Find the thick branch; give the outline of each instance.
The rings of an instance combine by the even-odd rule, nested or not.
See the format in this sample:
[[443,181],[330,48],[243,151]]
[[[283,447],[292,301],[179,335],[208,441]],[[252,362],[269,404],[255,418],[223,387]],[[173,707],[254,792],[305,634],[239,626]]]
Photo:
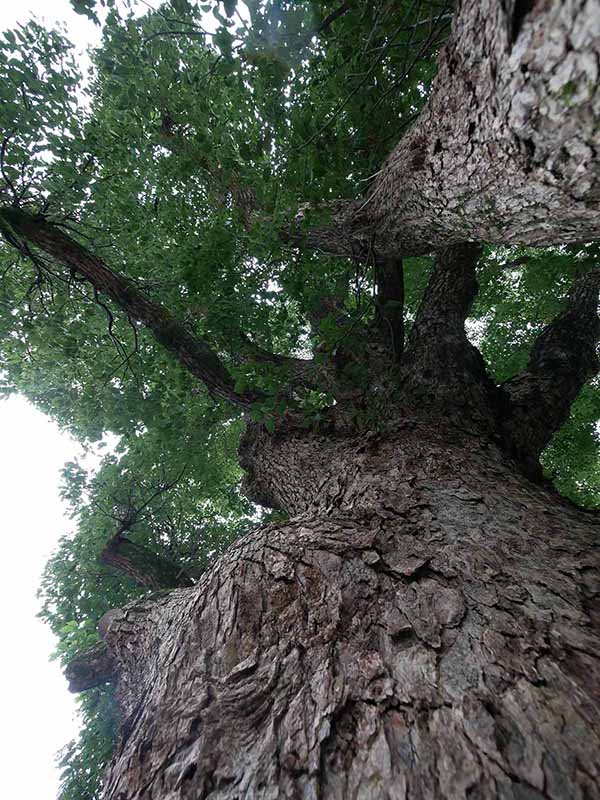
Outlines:
[[105,643],[101,641],[80,653],[71,660],[65,670],[65,676],[69,683],[69,691],[76,693],[116,680],[117,674],[117,666]]
[[125,537],[121,534],[117,534],[109,542],[100,555],[100,562],[114,569],[131,578],[140,586],[154,591],[162,589],[193,586],[193,582],[181,567]]
[[244,361],[248,360],[271,364],[284,370],[289,376],[290,382],[294,385],[300,385],[310,388],[316,387],[318,383],[318,367],[312,359],[303,359],[274,353],[261,347],[246,336],[241,333],[241,347],[245,352],[239,354]]
[[421,360],[425,358],[442,367],[463,360],[463,350],[468,345],[464,325],[478,288],[475,269],[482,252],[481,246],[473,243],[464,243],[446,248],[437,255],[429,282],[415,320],[410,336],[407,348],[406,360]]
[[534,344],[527,367],[524,372],[505,383],[502,387],[508,395],[508,415],[506,423],[506,436],[515,453],[522,461],[535,463],[552,436],[568,418],[570,408],[585,382],[600,369],[595,347],[600,338],[600,320],[598,316],[598,298],[600,286],[600,268],[576,280],[569,297],[566,310],[544,329]]
[[[600,108],[598,0],[530,2],[499,2],[495,0],[463,0],[455,16],[452,34],[440,57],[438,71],[429,100],[416,124],[387,159],[367,198],[348,212],[348,225],[372,227],[381,253],[410,255],[427,253],[451,243],[470,240],[537,246],[594,239],[600,237],[600,162],[596,155],[600,140]],[[351,218],[362,204],[358,222]]]
[[467,340],[464,324],[477,291],[475,268],[481,253],[481,247],[473,243],[465,243],[445,248],[436,258],[431,277],[411,332],[402,366],[405,390],[429,404],[440,404],[446,407],[463,407],[473,414],[486,417],[492,412],[493,404],[492,396],[496,394],[496,390],[488,376],[481,353]]
[[331,25],[334,21],[345,14],[351,7],[351,2],[344,2],[344,3],[328,15],[324,19],[319,26],[317,32],[320,34],[324,33]]
[[172,353],[191,373],[205,384],[210,391],[245,409],[258,399],[258,395],[249,392],[242,394],[235,391],[233,379],[216,354],[204,339],[193,335],[160,304],[151,300],[136,288],[132,282],[109,269],[103,261],[89,252],[57,227],[40,217],[35,217],[23,211],[10,208],[1,210],[0,214],[17,236],[25,239],[89,281],[97,292],[111,299],[132,319],[140,321],[151,330],[156,340]]

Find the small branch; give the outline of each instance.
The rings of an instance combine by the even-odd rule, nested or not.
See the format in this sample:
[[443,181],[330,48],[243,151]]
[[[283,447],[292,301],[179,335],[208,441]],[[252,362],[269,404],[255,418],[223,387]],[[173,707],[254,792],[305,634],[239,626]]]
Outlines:
[[171,30],[167,31],[162,31],[156,32],[150,35],[143,40],[142,44],[146,45],[155,38],[163,36],[186,36],[199,37],[212,36],[215,35],[203,30]]
[[505,426],[505,435],[515,455],[523,462],[535,465],[540,454],[553,435],[568,418],[571,406],[586,381],[595,375],[600,367],[595,347],[600,339],[600,320],[598,316],[598,299],[600,287],[600,268],[596,268],[575,281],[568,298],[566,310],[555,318],[542,332],[534,343],[526,370],[502,385],[508,397],[508,409]]
[[317,367],[312,359],[304,359],[276,354],[261,347],[255,343],[241,332],[242,348],[247,352],[241,356],[243,361],[250,360],[272,364],[288,371],[292,383],[302,385],[308,388],[315,388],[318,384]]
[[13,203],[18,204],[18,196],[14,186],[7,174],[6,169],[5,161],[6,149],[12,135],[12,132],[3,138],[2,144],[0,148],[0,168],[2,176],[13,197]]

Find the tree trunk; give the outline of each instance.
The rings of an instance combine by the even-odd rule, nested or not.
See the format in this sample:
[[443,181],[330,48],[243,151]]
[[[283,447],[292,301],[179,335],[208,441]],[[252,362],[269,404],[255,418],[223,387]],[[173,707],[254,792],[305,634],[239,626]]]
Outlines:
[[423,419],[402,419],[389,436],[256,432],[246,437],[242,457],[254,495],[290,513],[289,521],[266,526],[245,536],[193,587],[123,609],[112,618],[105,638],[119,666],[123,723],[122,738],[106,777],[106,800],[177,800],[187,798],[528,798],[591,798],[600,796],[600,647],[598,517],[575,509],[546,488],[530,483],[489,440]]

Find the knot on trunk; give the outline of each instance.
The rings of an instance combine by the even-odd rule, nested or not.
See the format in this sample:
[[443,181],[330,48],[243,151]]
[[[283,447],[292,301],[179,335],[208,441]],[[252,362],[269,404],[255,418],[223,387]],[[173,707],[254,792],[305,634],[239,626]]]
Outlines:
[[100,685],[104,683],[113,682],[117,677],[117,663],[105,642],[101,641],[89,648],[77,654],[68,664],[64,671],[69,685],[69,692],[78,693]]

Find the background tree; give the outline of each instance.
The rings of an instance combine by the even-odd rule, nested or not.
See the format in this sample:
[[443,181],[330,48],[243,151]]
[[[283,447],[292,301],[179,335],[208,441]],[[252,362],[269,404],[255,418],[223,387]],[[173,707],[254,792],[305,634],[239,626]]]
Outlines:
[[[597,791],[597,630],[592,603],[597,590],[597,516],[571,508],[543,479],[539,457],[558,488],[581,505],[598,505],[598,386],[587,382],[596,371],[597,245],[577,243],[597,237],[597,40],[595,4],[460,3],[432,86],[436,58],[450,31],[450,3],[277,3],[217,4],[217,31],[206,33],[205,7],[175,0],[139,17],[110,10],[83,106],[75,93],[81,84],[64,38],[33,23],[2,38],[3,139],[1,149],[4,236],[1,317],[4,393],[20,390],[85,442],[114,432],[120,443],[92,479],[68,464],[64,488],[80,521],[77,536],[63,541],[43,580],[44,614],[58,634],[73,689],[84,689],[84,738],[65,753],[63,797],[94,796],[110,746],[116,712],[109,681],[118,676],[122,727],[107,783],[108,798],[152,790],[155,796],[262,796],[267,790],[330,796],[481,796],[584,797]],[[261,519],[265,524],[207,570],[226,545]],[[93,2],[74,5],[93,17]]]

